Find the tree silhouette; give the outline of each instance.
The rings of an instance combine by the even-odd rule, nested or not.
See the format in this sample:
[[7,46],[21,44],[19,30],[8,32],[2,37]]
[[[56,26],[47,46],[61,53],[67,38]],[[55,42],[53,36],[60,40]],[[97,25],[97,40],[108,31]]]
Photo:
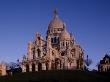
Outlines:
[[94,62],[90,59],[89,58],[87,54],[87,57],[84,61],[86,65],[88,71],[88,67]]
[[18,58],[17,62],[11,62],[6,65],[7,67],[7,71],[10,72],[11,75],[13,75],[13,73],[21,72],[22,71],[21,66],[21,61],[20,63]]

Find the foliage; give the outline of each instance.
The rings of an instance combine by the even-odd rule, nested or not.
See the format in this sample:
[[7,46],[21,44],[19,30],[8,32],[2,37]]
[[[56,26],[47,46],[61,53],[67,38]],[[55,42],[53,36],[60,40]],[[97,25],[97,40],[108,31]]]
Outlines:
[[84,61],[86,65],[86,66],[90,66],[93,62],[92,60],[88,58],[88,54],[87,56],[87,60],[86,58],[85,61]]
[[7,68],[7,72],[12,72],[13,73],[17,72],[21,72],[21,64],[18,59],[16,63],[15,62],[11,62],[7,64],[6,63]]

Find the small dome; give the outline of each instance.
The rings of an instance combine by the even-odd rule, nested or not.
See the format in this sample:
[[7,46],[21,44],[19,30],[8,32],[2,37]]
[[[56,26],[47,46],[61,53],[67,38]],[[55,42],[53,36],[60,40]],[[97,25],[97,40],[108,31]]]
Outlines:
[[61,37],[61,39],[64,40],[70,40],[71,39],[70,35],[66,30],[65,28],[63,32],[62,30]]
[[60,19],[58,15],[58,13],[56,9],[54,12],[54,17],[52,21],[50,23],[48,27],[51,28],[63,28],[63,23]]

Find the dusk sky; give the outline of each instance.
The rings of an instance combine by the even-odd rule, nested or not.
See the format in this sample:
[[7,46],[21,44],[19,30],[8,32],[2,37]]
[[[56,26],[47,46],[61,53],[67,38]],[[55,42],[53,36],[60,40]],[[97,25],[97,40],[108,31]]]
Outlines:
[[1,61],[10,62],[16,62],[17,58],[21,60],[23,55],[26,54],[27,54],[27,50],[28,42],[33,41],[35,40],[35,36],[36,32],[39,32],[45,39],[47,28],[48,30],[48,26],[53,17],[53,12],[55,8],[57,8],[59,13],[59,17],[65,22],[67,26],[67,30],[74,35],[76,42],[81,45],[81,46],[84,50],[85,56],[88,55],[93,61],[93,65],[92,63],[91,68],[96,68],[96,65],[99,61],[106,53],[110,53],[110,0],[0,0],[0,63]]

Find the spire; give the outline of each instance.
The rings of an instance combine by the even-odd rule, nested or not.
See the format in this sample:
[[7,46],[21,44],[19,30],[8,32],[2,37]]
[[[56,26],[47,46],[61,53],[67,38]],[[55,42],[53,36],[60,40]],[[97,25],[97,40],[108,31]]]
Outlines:
[[51,29],[56,28],[62,28],[63,30],[63,21],[59,18],[57,9],[54,10],[54,14],[53,18],[50,23],[48,27],[50,28],[48,29],[53,28]]
[[54,13],[54,17],[58,16],[58,10],[59,9],[55,8]]

